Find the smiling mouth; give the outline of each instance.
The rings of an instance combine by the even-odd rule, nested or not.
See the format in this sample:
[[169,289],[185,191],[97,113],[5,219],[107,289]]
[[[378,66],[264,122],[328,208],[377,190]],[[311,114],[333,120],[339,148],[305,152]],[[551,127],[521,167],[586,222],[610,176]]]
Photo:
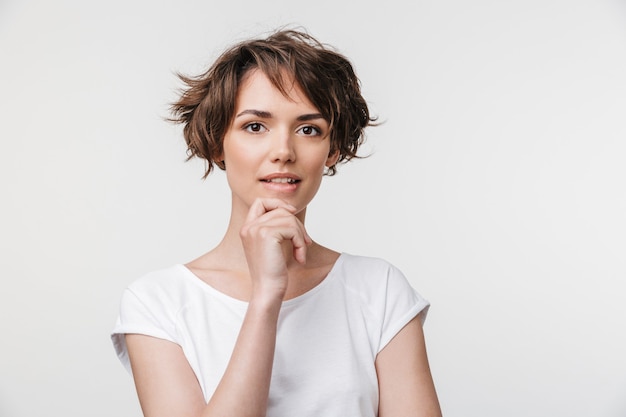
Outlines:
[[301,181],[293,178],[274,178],[272,179],[264,179],[260,181],[268,183],[289,184],[295,184]]

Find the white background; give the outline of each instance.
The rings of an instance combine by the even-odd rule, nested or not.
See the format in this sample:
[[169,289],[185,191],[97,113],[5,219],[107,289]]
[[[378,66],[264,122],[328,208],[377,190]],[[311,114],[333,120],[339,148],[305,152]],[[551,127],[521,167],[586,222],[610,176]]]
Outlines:
[[222,172],[202,182],[203,164],[187,162],[180,128],[163,121],[178,85],[173,72],[197,73],[230,43],[287,24],[302,25],[321,40],[335,46],[353,61],[372,109],[386,124],[370,130],[366,150],[372,157],[343,166],[335,178],[327,178],[309,211],[308,228],[313,238],[343,252],[384,257],[399,266],[432,305],[426,325],[427,341],[435,380],[445,417],[626,417],[626,307],[624,285],[626,267],[626,2],[617,0],[337,1],[166,1],[0,0],[0,338],[0,417],[140,417],[132,380],[117,360],[109,339],[123,288],[142,273],[199,256],[222,238],[230,200]]

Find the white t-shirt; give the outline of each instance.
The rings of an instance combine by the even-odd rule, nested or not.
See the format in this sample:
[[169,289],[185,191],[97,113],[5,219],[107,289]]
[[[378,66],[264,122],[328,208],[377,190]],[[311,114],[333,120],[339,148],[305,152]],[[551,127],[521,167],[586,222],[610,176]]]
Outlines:
[[[429,303],[414,290],[400,271],[384,260],[342,253],[325,279],[307,293],[283,302],[279,315],[275,354],[269,396],[268,417],[357,417],[376,416],[378,408],[378,386],[375,365],[376,355],[410,320],[423,311],[421,318],[425,318]],[[125,291],[122,298],[120,314],[111,337],[120,360],[130,373],[130,365],[123,334],[138,333],[164,339],[180,345],[198,380],[206,401],[210,399],[226,368],[246,311],[247,303],[225,295],[202,281],[183,265],[177,265],[150,273],[133,282]]]

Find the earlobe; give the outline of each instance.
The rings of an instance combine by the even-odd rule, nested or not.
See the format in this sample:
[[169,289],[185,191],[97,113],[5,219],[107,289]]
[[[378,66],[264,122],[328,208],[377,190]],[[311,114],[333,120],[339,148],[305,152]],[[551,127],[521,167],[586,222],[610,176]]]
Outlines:
[[218,155],[214,161],[217,166],[223,170],[225,169],[225,167],[224,154],[222,150],[222,153]]

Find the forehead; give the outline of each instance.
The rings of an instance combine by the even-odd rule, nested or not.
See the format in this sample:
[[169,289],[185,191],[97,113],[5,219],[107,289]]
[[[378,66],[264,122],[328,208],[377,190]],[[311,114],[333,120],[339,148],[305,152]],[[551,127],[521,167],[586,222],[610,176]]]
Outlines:
[[259,69],[254,68],[247,71],[242,75],[238,88],[236,98],[236,108],[246,105],[258,104],[256,105],[269,104],[278,101],[288,101],[294,104],[305,106],[313,110],[317,110],[315,106],[307,96],[292,74],[284,70],[279,74],[275,83],[271,80],[269,76]]

